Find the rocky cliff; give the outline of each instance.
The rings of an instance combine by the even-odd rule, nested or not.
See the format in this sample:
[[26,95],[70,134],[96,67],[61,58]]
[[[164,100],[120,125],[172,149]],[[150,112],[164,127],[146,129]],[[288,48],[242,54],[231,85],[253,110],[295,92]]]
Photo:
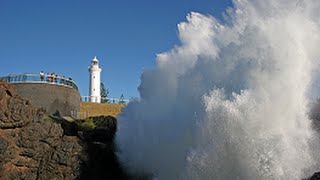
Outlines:
[[121,169],[116,157],[113,141],[116,129],[116,119],[111,117],[96,117],[91,120],[97,125],[93,128],[84,128],[77,123],[61,120],[54,120],[45,114],[44,109],[36,109],[26,100],[16,95],[15,91],[6,82],[0,82],[0,179],[33,179],[42,180],[53,179],[129,179]]

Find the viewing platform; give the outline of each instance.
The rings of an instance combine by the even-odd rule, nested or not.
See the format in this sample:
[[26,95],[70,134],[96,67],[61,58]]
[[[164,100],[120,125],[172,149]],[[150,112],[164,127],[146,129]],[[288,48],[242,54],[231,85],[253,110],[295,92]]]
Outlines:
[[38,108],[42,107],[46,109],[47,113],[51,114],[58,113],[64,116],[70,116],[74,112],[80,112],[80,95],[78,86],[73,80],[64,78],[55,74],[50,75],[30,74],[19,74],[17,75],[0,76],[0,80],[3,80],[7,82],[12,85],[18,95],[29,100],[32,105]]
[[38,74],[18,74],[16,75],[0,76],[0,81],[3,80],[7,81],[9,83],[41,83],[54,84],[72,88],[78,91],[79,91],[78,85],[72,80],[60,77],[54,77],[46,75],[42,76],[41,76]]
[[88,96],[80,96],[78,85],[72,80],[67,79],[60,76],[45,75],[35,74],[18,74],[14,75],[0,76],[0,81],[3,80],[7,82],[13,86],[17,94],[29,100],[30,100],[31,104],[38,108],[42,107],[46,109],[49,114],[53,114],[59,112],[61,115],[68,116],[75,118],[84,119],[91,116],[107,115],[116,116],[121,113],[121,109],[126,106],[129,102],[129,100],[124,98],[123,95],[119,98],[102,97],[100,103],[95,103],[94,97]]

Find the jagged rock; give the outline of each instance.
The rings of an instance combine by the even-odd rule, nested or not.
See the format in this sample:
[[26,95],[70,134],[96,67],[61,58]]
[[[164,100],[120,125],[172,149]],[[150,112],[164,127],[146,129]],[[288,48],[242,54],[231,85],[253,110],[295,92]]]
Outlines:
[[10,85],[3,81],[1,81],[0,84],[0,128],[11,128],[20,127],[27,124],[32,120],[33,116],[35,113],[29,102],[29,101],[15,95],[14,91]]
[[49,121],[44,117],[45,111],[43,108],[37,109],[32,106],[29,101],[17,96],[9,84],[0,81],[0,179],[9,180],[14,179],[39,180],[56,179],[54,180],[89,179],[127,179],[129,178],[120,167],[115,151],[114,139],[117,126],[116,118],[101,116],[92,118],[97,128],[89,130],[82,130],[76,123],[61,120],[59,123]]
[[49,148],[44,155],[40,162],[40,167],[38,170],[39,175],[38,178],[46,180],[48,177],[55,177],[58,179],[74,179],[79,176],[80,172],[79,170],[80,168],[82,148],[77,137],[69,137],[65,136],[60,140],[62,141],[52,148]]
[[74,136],[64,136],[64,131],[60,124],[49,122],[43,119],[45,111],[43,108],[37,109],[33,108],[29,101],[15,95],[14,90],[6,82],[0,82],[0,179],[44,179],[74,179],[79,176],[80,172],[79,171],[84,151],[83,150],[83,145],[78,137]]

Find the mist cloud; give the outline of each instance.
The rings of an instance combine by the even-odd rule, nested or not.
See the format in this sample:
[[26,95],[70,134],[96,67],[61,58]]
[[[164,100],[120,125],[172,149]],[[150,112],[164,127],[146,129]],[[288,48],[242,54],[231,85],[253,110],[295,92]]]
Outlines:
[[193,12],[187,15],[187,21],[179,24],[178,29],[181,46],[174,47],[171,51],[158,54],[155,69],[143,71],[139,88],[141,101],[129,103],[119,119],[119,129],[117,135],[117,142],[121,152],[119,156],[121,160],[133,173],[151,173],[160,179],[299,179],[314,171],[318,160],[314,149],[317,139],[307,115],[308,95],[311,90],[320,56],[320,43],[319,2],[312,0],[299,1],[285,0],[260,1],[256,0],[234,0],[234,9],[229,9],[225,22],[221,23],[213,17]]

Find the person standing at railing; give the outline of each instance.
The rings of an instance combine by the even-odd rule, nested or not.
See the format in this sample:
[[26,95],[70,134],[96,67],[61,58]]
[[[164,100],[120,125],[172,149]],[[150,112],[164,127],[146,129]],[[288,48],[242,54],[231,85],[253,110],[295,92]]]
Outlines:
[[40,72],[40,77],[41,81],[44,81],[44,77],[45,75],[43,71]]
[[51,72],[51,81],[53,84],[54,81],[55,75],[54,71],[52,74]]
[[58,83],[59,76],[57,75],[59,74],[55,74],[55,83]]
[[27,79],[27,75],[25,73],[22,78],[22,80],[24,83]]
[[70,76],[68,79],[68,85],[71,86],[72,86],[72,78]]
[[62,76],[61,79],[61,84],[65,84],[65,76]]
[[51,80],[51,74],[49,73],[47,73],[47,82],[50,82]]

